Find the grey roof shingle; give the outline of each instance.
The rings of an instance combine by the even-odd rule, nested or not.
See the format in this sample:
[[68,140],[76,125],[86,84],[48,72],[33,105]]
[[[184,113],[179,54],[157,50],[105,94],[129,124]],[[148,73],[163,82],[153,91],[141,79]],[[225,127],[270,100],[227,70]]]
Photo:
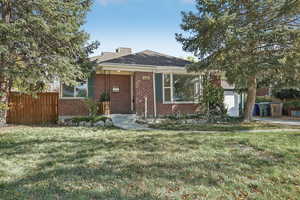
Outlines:
[[99,63],[107,63],[135,65],[141,65],[160,66],[171,66],[184,67],[189,64],[191,64],[192,63],[188,61],[183,59],[171,56],[166,55],[156,52],[148,50],[146,50],[141,52],[134,54],[127,55],[113,59],[103,61],[103,62],[100,61]]

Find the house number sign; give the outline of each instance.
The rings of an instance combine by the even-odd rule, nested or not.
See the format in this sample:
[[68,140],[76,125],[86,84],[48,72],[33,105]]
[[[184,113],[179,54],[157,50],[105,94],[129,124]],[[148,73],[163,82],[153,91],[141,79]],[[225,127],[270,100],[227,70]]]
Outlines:
[[142,80],[150,80],[150,76],[144,76],[143,75]]
[[118,87],[113,87],[112,91],[115,93],[116,93],[120,92],[120,88]]

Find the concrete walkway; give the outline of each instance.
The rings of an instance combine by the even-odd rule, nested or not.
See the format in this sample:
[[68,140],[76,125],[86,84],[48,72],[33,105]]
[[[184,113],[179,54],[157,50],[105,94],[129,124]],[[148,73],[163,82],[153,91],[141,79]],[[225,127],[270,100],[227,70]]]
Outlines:
[[292,120],[284,119],[268,118],[254,118],[254,120],[255,120],[268,123],[275,124],[289,125],[294,126],[300,126],[300,120]]
[[122,129],[127,130],[140,130],[138,131],[147,130],[152,130],[144,125],[143,125],[136,123],[136,115],[134,114],[112,114],[111,117],[112,121],[114,125],[115,126]]

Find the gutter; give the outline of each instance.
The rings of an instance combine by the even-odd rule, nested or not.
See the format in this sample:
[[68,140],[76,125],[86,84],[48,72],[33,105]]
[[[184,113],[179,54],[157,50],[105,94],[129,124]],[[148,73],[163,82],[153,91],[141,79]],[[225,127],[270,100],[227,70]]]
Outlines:
[[155,77],[155,73],[153,70],[153,95],[154,109],[154,118],[158,117],[157,116],[157,107],[156,96],[156,92]]

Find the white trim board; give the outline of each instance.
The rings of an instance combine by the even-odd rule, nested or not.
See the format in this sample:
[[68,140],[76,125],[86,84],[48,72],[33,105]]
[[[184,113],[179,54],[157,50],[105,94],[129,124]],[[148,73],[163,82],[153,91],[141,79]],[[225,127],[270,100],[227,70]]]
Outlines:
[[120,64],[108,63],[105,63],[101,64],[96,67],[96,71],[106,70],[111,71],[118,71],[137,72],[145,72],[164,73],[174,73],[193,74],[204,74],[200,72],[198,73],[192,72],[188,72],[186,68],[185,67],[171,66],[162,66],[142,65],[136,65]]

